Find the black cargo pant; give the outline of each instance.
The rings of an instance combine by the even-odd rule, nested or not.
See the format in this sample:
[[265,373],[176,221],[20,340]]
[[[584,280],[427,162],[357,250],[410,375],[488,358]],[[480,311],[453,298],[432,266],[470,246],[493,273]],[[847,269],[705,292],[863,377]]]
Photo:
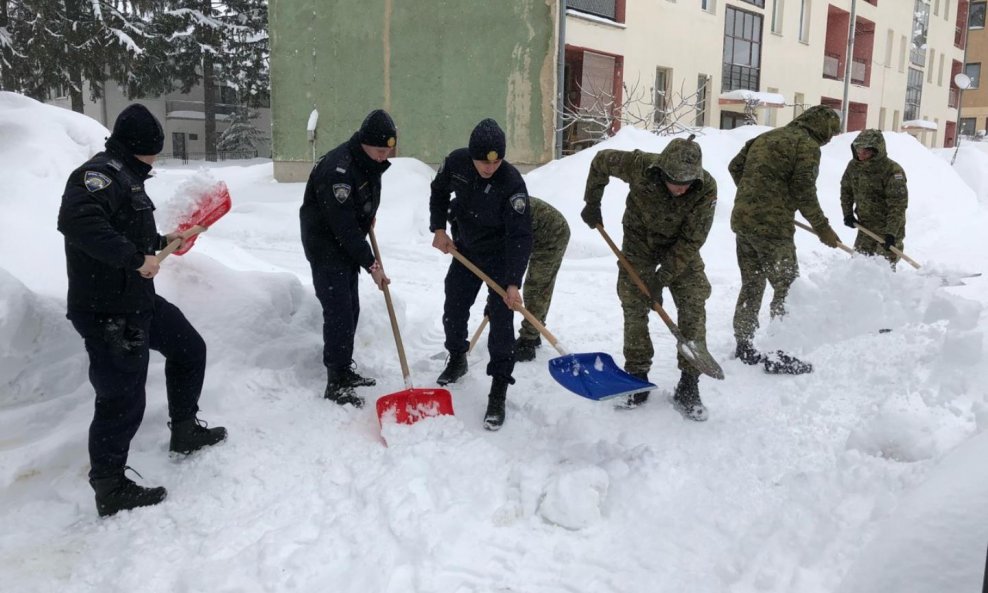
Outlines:
[[[445,299],[443,320],[446,350],[452,354],[467,352],[469,345],[467,337],[470,309],[477,297],[483,281],[458,261],[454,259],[450,265],[445,280]],[[490,320],[490,332],[488,338],[489,361],[486,374],[513,383],[512,374],[515,363],[513,313],[504,303],[502,297],[492,290],[488,290],[486,310]],[[460,249],[461,253],[498,283],[503,280],[505,265],[503,254],[479,254]]]
[[353,358],[354,339],[360,310],[358,286],[359,266],[342,264],[338,266],[309,263],[312,270],[314,290],[323,310],[323,363],[330,370],[339,371],[350,366]]
[[135,315],[119,315],[85,312],[70,312],[67,316],[83,339],[90,360],[89,378],[96,394],[94,415],[89,431],[90,479],[121,475],[126,465],[130,443],[142,422],[146,400],[145,388],[150,350],[159,351],[165,358],[165,375],[169,415],[172,423],[196,417],[204,378],[206,359],[206,345],[202,338],[177,307],[156,295],[154,310]]

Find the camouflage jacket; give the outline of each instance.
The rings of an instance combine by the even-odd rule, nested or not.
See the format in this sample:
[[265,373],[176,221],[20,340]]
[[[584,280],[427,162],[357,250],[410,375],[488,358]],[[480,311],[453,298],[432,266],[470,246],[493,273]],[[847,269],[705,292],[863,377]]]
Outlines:
[[[586,186],[585,203],[599,205],[610,176],[616,177],[630,184],[623,221],[625,250],[629,252],[656,257],[661,267],[657,280],[661,285],[668,285],[697,262],[702,265],[699,251],[706,240],[712,225],[717,197],[716,183],[712,176],[700,166],[698,144],[678,139],[660,154],[639,151],[602,150],[593,158]],[[662,173],[672,173],[676,168],[677,146],[697,145],[695,169],[698,173],[687,193],[677,197],[671,195],[661,180]]]
[[[852,143],[852,157],[841,180],[841,204],[844,217],[855,214],[862,226],[881,236],[890,235],[901,241],[905,235],[906,210],[908,203],[908,193],[906,176],[901,166],[888,157],[884,138],[880,130],[863,130]],[[872,148],[876,153],[866,161],[858,160],[854,148]]]
[[569,228],[564,216],[556,209],[545,201],[533,196],[529,196],[529,202],[531,211],[533,243],[532,252],[558,248],[565,248],[569,239]]
[[797,209],[816,231],[821,231],[830,225],[819,204],[816,191],[816,180],[819,172],[820,150],[840,129],[839,116],[829,107],[818,105],[809,109],[784,127],[766,132],[748,141],[736,157],[730,163],[728,169],[737,186],[735,202],[731,218],[731,228],[736,233],[781,239],[792,238],[795,232],[794,217]]

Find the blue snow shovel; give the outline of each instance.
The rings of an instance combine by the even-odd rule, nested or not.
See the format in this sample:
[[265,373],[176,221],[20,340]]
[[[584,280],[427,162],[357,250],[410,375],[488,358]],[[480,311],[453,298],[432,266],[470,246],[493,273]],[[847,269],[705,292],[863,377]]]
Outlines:
[[[520,306],[518,309],[524,316],[547,340],[561,355],[549,361],[550,375],[563,387],[576,394],[595,401],[630,395],[638,392],[651,390],[657,388],[654,384],[638,379],[619,368],[610,355],[602,352],[588,353],[568,353],[549,330],[525,308]],[[506,297],[506,291],[455,249],[450,249],[450,254],[458,261],[481,279],[493,290],[502,297]]]

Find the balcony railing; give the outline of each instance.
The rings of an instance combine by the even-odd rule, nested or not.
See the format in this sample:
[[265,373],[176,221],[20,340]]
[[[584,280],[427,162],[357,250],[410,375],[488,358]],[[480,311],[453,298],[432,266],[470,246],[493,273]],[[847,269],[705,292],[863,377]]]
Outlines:
[[823,71],[823,77],[829,79],[840,80],[843,78],[840,67],[840,55],[827,53],[824,58]]
[[865,60],[858,58],[854,58],[851,67],[851,81],[853,84],[864,85],[866,81],[866,72],[867,68]]

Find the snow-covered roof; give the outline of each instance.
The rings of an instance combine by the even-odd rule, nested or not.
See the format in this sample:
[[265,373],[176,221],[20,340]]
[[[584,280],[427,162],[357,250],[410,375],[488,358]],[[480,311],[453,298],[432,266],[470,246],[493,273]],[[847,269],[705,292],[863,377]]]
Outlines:
[[743,89],[739,89],[719,94],[719,104],[726,104],[747,103],[750,101],[757,100],[757,107],[781,107],[785,106],[785,99],[783,95],[776,93],[761,92]]
[[937,123],[927,120],[917,119],[919,120],[909,120],[902,122],[901,127],[904,130],[930,130],[937,131],[938,127]]
[[[200,111],[180,110],[166,112],[166,117],[172,119],[180,119],[201,120],[205,120],[205,113]],[[216,114],[215,117],[217,121],[224,121],[230,119],[230,116],[225,114]]]

